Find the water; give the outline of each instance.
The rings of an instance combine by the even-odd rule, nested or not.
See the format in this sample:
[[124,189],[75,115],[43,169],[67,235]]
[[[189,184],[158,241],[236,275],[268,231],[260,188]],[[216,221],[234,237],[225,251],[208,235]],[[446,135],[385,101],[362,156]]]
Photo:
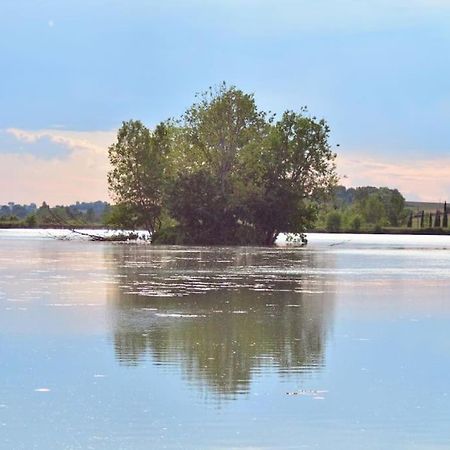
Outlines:
[[2,230],[0,234],[0,449],[302,449],[450,449],[450,239],[446,237],[390,236],[310,235],[308,248],[190,248],[58,240],[61,232]]

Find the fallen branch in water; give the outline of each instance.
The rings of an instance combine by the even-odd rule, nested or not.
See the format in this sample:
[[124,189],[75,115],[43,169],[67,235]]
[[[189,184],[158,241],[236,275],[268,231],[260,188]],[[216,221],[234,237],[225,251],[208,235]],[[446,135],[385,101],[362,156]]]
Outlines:
[[[138,233],[132,232],[127,233],[129,234],[122,233],[110,236],[103,236],[96,234],[89,233],[80,231],[74,228],[70,225],[63,219],[55,213],[49,209],[50,214],[57,223],[57,224],[71,232],[79,235],[89,237],[93,241],[122,241],[137,240],[139,237]],[[68,238],[65,237],[60,237],[64,240]]]
[[69,231],[76,234],[89,237],[91,240],[96,241],[103,241],[110,240],[106,237],[102,236],[88,233],[79,231],[73,228],[69,228]]

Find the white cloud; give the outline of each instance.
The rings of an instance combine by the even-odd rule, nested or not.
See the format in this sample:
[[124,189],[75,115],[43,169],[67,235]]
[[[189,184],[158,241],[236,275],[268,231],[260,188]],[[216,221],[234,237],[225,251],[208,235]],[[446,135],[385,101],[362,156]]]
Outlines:
[[14,128],[10,128],[5,131],[13,136],[18,140],[29,143],[33,143],[43,138],[47,138],[54,143],[65,146],[73,150],[85,149],[94,152],[99,152],[103,153],[105,145],[108,147],[114,139],[115,133],[111,131],[100,131],[86,132],[58,130],[51,129],[47,130],[43,130],[31,131]]
[[19,140],[26,142],[35,142],[41,138],[45,137],[56,143],[65,146],[71,150],[69,156],[63,159],[44,159],[28,154],[0,154],[0,202],[14,201],[18,203],[22,203],[47,201],[51,204],[60,203],[69,203],[79,200],[100,200],[108,198],[106,176],[108,169],[107,147],[115,140],[115,132],[111,131],[82,132],[55,130],[46,130],[32,131],[16,129],[9,129],[8,133],[12,134]]

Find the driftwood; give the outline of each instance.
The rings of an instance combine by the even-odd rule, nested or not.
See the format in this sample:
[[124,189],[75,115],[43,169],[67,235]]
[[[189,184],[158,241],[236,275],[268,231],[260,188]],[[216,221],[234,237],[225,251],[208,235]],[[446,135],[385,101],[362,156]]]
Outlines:
[[91,240],[96,241],[105,241],[110,240],[106,237],[102,236],[79,231],[73,228],[69,228],[68,230],[73,233],[80,235],[89,237]]
[[60,226],[75,234],[83,236],[89,237],[90,240],[95,241],[122,241],[135,240],[139,237],[137,233],[131,232],[127,234],[122,234],[111,236],[103,236],[96,234],[89,233],[80,231],[76,229],[65,221],[52,211],[49,208],[49,212],[52,217],[58,224]]

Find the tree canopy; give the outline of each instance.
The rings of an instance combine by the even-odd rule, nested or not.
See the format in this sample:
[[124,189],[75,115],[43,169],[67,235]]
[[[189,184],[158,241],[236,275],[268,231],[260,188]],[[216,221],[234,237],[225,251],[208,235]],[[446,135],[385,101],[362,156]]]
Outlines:
[[[350,231],[359,231],[362,225],[365,230],[375,230],[384,227],[397,227],[405,225],[409,212],[405,207],[405,200],[402,194],[396,189],[392,189],[385,187],[379,187],[367,186],[347,189],[343,186],[336,186],[333,190],[332,197],[332,201],[322,208],[321,216],[318,221],[329,231],[339,231],[343,228]],[[337,227],[337,215],[339,215],[339,227]]]
[[317,213],[317,203],[327,195],[336,183],[334,159],[335,155],[328,142],[330,130],[325,121],[310,116],[304,107],[299,112],[287,111],[278,120],[272,115],[258,109],[253,95],[223,84],[196,96],[197,100],[180,119],[164,121],[151,131],[139,121],[125,121],[118,132],[117,141],[109,148],[109,157],[112,168],[108,176],[109,187],[120,210],[116,217],[123,217],[124,224],[130,224],[131,216],[133,226],[146,228],[152,233],[153,241],[193,244],[255,244],[272,245],[281,232],[301,234],[312,225]]
[[137,226],[142,225],[151,233],[155,232],[160,226],[159,220],[161,215],[164,180],[165,158],[169,150],[167,128],[165,124],[161,124],[152,132],[139,121],[124,122],[117,135],[117,142],[111,145],[109,149],[109,158],[112,168],[108,175],[108,183],[116,201],[127,214],[136,217],[132,220]]

